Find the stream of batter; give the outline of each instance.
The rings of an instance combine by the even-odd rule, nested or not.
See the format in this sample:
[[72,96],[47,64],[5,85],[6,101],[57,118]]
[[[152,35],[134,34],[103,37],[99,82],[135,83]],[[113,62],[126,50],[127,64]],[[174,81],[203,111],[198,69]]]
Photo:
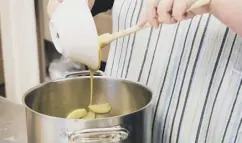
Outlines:
[[103,114],[108,113],[111,109],[111,107],[109,103],[99,104],[93,105],[93,101],[94,87],[94,75],[96,71],[100,68],[101,58],[101,45],[99,45],[98,56],[99,60],[98,61],[99,64],[97,69],[95,70],[89,68],[90,74],[90,102],[88,108],[88,113],[85,108],[77,109],[74,110],[70,112],[67,116],[68,119],[95,119],[97,113],[98,114]]

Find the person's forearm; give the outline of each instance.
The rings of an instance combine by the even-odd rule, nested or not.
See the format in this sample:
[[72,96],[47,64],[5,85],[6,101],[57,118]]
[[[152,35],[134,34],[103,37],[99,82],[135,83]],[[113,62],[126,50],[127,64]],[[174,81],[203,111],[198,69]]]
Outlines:
[[225,24],[229,27],[235,32],[241,36],[242,36],[242,0],[212,0],[211,5],[211,13],[215,16]]

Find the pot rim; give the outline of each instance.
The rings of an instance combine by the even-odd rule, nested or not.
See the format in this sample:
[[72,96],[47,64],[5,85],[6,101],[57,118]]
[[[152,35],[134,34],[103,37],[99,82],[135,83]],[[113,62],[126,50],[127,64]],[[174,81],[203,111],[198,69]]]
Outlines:
[[151,98],[148,104],[147,104],[143,107],[139,109],[134,111],[127,114],[126,114],[115,116],[104,118],[94,119],[90,120],[78,119],[69,119],[61,117],[57,117],[48,115],[41,113],[38,112],[34,110],[29,107],[28,106],[25,102],[26,97],[32,92],[37,89],[51,83],[55,83],[68,80],[79,79],[86,79],[91,77],[89,76],[83,76],[79,77],[73,77],[61,79],[50,81],[44,82],[37,85],[33,87],[26,91],[23,97],[22,98],[22,103],[24,104],[25,108],[26,109],[30,111],[39,116],[46,117],[52,119],[64,119],[72,121],[74,121],[78,120],[87,122],[94,121],[98,121],[108,119],[121,118],[138,113],[144,110],[150,106],[152,106],[151,105],[153,101],[153,93],[150,88],[138,82],[133,81],[126,79],[114,77],[96,76],[92,77],[95,79],[109,79],[114,80],[125,81],[129,83],[135,84],[143,88],[147,89],[147,91],[151,93]]

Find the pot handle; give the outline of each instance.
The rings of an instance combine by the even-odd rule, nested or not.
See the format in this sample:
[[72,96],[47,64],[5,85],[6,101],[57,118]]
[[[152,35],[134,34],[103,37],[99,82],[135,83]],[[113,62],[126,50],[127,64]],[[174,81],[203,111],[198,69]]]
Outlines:
[[[63,77],[64,78],[68,78],[74,76],[90,76],[90,72],[87,70],[83,71],[71,72],[66,73]],[[102,76],[105,74],[101,71],[99,70],[95,72],[94,75],[95,76]]]
[[68,140],[69,142],[82,143],[115,143],[120,142],[127,139],[129,135],[129,131],[126,129],[119,126],[115,127],[107,128],[103,128],[85,129],[83,130],[77,131],[68,135]]

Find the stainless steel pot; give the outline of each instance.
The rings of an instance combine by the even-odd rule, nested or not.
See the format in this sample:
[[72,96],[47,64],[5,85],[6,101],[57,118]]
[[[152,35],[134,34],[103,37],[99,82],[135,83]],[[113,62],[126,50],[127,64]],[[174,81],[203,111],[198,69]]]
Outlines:
[[[86,76],[87,77],[77,77],[44,83],[30,90],[23,99],[26,106],[27,129],[28,139],[28,143],[66,143],[70,142],[74,143],[106,143],[110,142],[115,143],[149,143],[151,135],[151,110],[152,92],[146,87],[140,84],[128,80],[105,77],[94,77],[94,93],[93,100],[94,104],[106,103],[107,102],[112,106],[112,110],[107,114],[97,116],[98,119],[90,120],[83,120],[81,119],[77,120],[65,119],[66,115],[71,111],[78,108],[88,107],[90,95],[90,78]],[[79,75],[79,73],[75,73],[74,75]],[[96,73],[96,75],[100,75],[100,73]],[[67,77],[71,75],[66,75]]]

